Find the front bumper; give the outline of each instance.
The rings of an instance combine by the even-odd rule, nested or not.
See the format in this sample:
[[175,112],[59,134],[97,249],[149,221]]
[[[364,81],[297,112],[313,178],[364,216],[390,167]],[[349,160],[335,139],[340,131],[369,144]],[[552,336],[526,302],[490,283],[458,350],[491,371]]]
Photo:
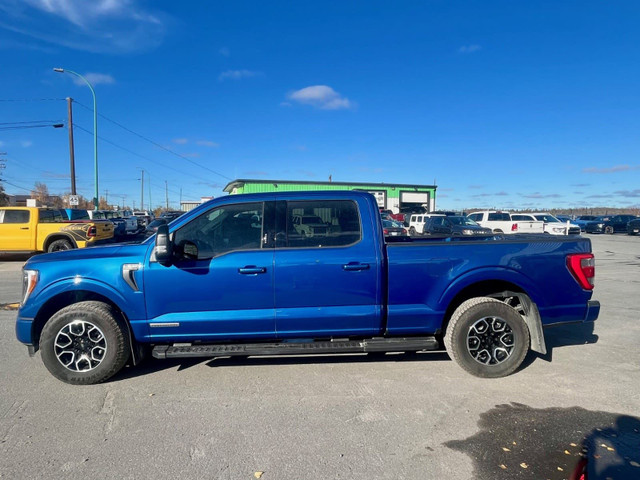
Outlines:
[[33,318],[24,317],[18,316],[16,322],[16,335],[18,340],[23,343],[29,345],[33,344],[32,331]]

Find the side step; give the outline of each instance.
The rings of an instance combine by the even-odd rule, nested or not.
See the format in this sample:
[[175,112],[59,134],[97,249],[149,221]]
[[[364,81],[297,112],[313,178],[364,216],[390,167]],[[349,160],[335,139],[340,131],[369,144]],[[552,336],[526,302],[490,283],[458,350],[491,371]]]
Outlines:
[[397,352],[428,350],[436,350],[440,347],[434,336],[427,337],[385,338],[382,337],[360,340],[346,340],[307,342],[306,343],[292,342],[241,344],[188,344],[158,345],[153,348],[152,354],[154,358],[163,359],[185,357],[252,356],[269,355],[296,355],[342,353]]

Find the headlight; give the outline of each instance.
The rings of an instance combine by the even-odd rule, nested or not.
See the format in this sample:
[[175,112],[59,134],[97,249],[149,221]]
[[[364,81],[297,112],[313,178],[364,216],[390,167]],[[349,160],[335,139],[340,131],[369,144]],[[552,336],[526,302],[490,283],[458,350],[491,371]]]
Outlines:
[[472,235],[474,234],[474,230],[470,229],[463,229],[462,232],[463,235]]
[[23,281],[22,300],[21,305],[24,305],[37,284],[39,275],[37,270],[23,270]]
[[604,224],[600,223],[596,225],[598,228],[603,228],[604,226]]
[[563,233],[565,232],[565,228],[564,227],[560,228],[559,227],[555,227],[551,230],[555,233]]

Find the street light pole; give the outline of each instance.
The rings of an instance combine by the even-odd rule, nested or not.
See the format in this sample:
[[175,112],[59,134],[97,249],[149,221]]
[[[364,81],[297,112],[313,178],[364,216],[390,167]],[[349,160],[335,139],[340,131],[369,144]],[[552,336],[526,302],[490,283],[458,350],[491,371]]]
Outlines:
[[94,143],[94,163],[95,179],[94,177],[95,184],[94,209],[98,211],[99,203],[98,176],[98,151],[97,142],[98,138],[97,131],[97,110],[96,95],[94,89],[88,80],[76,72],[60,68],[54,68],[53,71],[60,73],[68,73],[76,76],[85,82],[90,89],[93,97]]

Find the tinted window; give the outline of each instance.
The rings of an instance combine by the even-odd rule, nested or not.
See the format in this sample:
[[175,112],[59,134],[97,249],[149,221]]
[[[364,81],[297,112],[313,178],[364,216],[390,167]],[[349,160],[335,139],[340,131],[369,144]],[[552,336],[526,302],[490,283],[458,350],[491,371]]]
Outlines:
[[248,203],[244,204],[227,205],[212,209],[186,224],[175,233],[174,242],[178,246],[185,241],[193,242],[198,248],[198,259],[204,259],[211,258],[235,250],[261,249],[263,209],[263,203]]
[[[286,203],[286,210],[285,231],[279,231],[276,236],[276,247],[314,247],[343,246],[352,244],[360,240],[361,236],[360,219],[356,204],[351,201],[295,201]],[[299,221],[313,216],[316,220],[310,224],[305,221]]]
[[7,224],[11,224],[28,223],[29,221],[30,215],[28,210],[0,210],[0,223]]
[[488,216],[488,220],[491,221],[511,221],[510,215],[507,213],[493,212],[495,213],[489,213]]
[[467,217],[477,222],[482,220],[482,214],[472,214]]

